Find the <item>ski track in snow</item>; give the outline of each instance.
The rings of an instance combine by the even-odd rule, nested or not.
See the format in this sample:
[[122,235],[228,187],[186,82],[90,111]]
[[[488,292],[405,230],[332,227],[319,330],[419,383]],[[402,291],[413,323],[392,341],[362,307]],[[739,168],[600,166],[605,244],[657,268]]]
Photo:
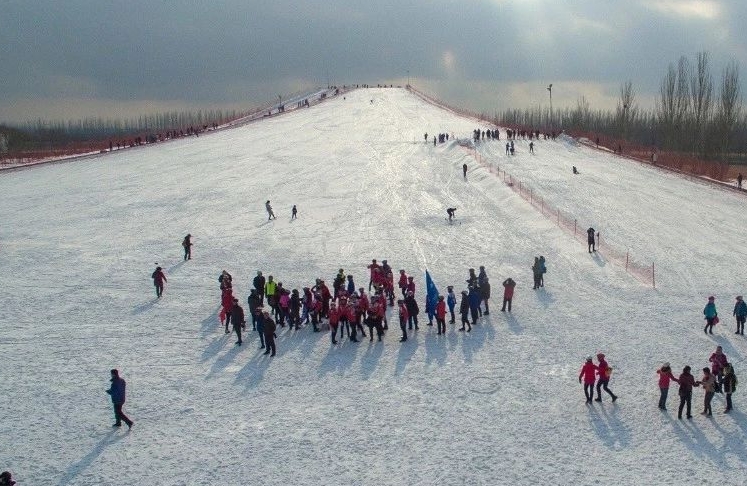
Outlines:
[[[739,235],[747,220],[743,196],[561,140],[535,142],[535,155],[528,155],[528,141],[516,141],[517,156],[505,156],[505,139],[476,145],[482,161],[513,174],[550,204],[597,228],[609,243],[657,266],[657,289],[647,287],[584,246],[534,209],[453,139],[435,147],[422,138],[443,132],[466,138],[481,124],[439,109],[400,89],[359,89],[311,108],[201,137],[1,175],[0,306],[3,316],[0,425],[2,467],[12,470],[21,484],[86,485],[125,484],[628,484],[741,483],[747,470],[747,419],[739,390],[732,415],[722,415],[723,395],[714,398],[714,419],[701,418],[702,389],[694,390],[692,422],[676,420],[677,386],[670,389],[669,413],[658,412],[657,367],[669,360],[677,373],[686,363],[699,370],[719,343],[745,381],[745,339],[733,336],[732,297],[744,293],[745,246]],[[294,289],[309,285],[319,276],[330,282],[340,267],[366,288],[371,257],[415,275],[422,327],[401,346],[395,310],[384,342],[330,344],[329,334],[279,329],[278,357],[270,359],[259,352],[257,336],[249,331],[240,349],[218,323],[220,296],[217,277],[223,268],[234,275],[234,288],[243,304],[257,269]],[[426,267],[440,290],[463,290],[468,268],[486,267],[492,283],[491,312],[467,335],[449,324],[446,336],[436,336],[424,313]],[[577,377],[584,357],[604,350],[614,370],[610,386],[621,399],[586,407]],[[128,383],[126,413],[137,422],[132,432],[110,429],[108,369],[118,367]],[[702,335],[702,307],[712,293],[723,320],[713,337]],[[531,291],[531,263],[538,254],[547,257],[546,288]],[[503,280],[510,275],[518,282],[512,313],[500,313]],[[158,261],[168,278],[163,299],[155,299],[150,274]],[[182,262],[180,242],[186,232],[194,235],[193,261]],[[269,198],[279,219],[268,223],[263,205]],[[445,209],[457,206],[457,221],[448,224]],[[298,204],[299,220],[290,221],[291,205]],[[466,182],[462,177],[462,163],[469,165]]]

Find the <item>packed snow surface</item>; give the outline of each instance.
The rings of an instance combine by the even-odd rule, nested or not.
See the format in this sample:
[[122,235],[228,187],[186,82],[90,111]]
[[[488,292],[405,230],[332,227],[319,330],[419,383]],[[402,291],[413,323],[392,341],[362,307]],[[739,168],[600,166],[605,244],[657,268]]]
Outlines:
[[[723,394],[715,397],[713,418],[701,417],[703,390],[694,389],[693,420],[677,420],[677,385],[670,390],[669,412],[658,411],[657,369],[667,360],[677,374],[689,364],[696,378],[719,343],[747,387],[746,340],[734,334],[733,297],[745,293],[745,197],[559,139],[535,141],[535,156],[528,153],[528,141],[516,141],[516,156],[505,156],[505,140],[477,143],[476,153],[455,141],[487,126],[438,108],[401,89],[359,89],[309,108],[230,130],[0,175],[0,310],[2,317],[0,384],[0,469],[10,469],[21,485],[372,484],[741,484],[747,471],[747,407],[739,386],[733,412],[725,416]],[[421,311],[420,328],[402,345],[394,314],[384,342],[331,344],[329,334],[278,329],[278,355],[272,359],[260,352],[257,334],[249,332],[240,348],[220,325],[218,275],[226,268],[245,310],[251,281],[259,269],[290,288],[310,287],[318,276],[330,283],[340,267],[367,288],[370,259],[384,260],[416,277],[418,303],[424,309],[426,268],[443,294],[449,284],[463,291],[468,268],[486,267],[492,286],[491,311],[467,335],[448,323],[446,336],[438,336]],[[493,165],[513,174],[550,204],[593,225],[612,244],[657,267],[657,288],[645,285],[556,226],[488,169]],[[614,369],[610,386],[620,399],[586,405],[577,377],[585,357],[602,351]],[[118,368],[128,384],[125,411],[135,422],[134,430],[115,429],[107,388],[110,368]],[[703,334],[702,308],[713,294],[722,319],[713,336]],[[531,263],[542,254],[549,265],[543,290],[532,290]],[[511,313],[500,313],[503,280],[511,275],[518,283]],[[150,277],[157,261],[168,277],[164,297],[157,301]],[[184,263],[180,243],[186,233],[193,234],[193,260]],[[279,219],[268,223],[264,205],[269,199]],[[450,142],[433,146],[432,135],[450,133]],[[446,221],[446,207],[458,207],[455,223]],[[291,205],[298,205],[299,219],[290,221]]]

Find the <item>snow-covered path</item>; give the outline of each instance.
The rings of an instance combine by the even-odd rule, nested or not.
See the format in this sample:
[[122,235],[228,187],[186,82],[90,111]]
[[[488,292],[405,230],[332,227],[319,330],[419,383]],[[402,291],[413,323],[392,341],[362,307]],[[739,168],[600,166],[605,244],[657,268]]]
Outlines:
[[[563,484],[659,484],[741,482],[747,468],[747,418],[738,392],[734,414],[722,415],[723,397],[716,397],[714,419],[700,417],[702,390],[694,392],[694,421],[676,420],[676,385],[670,393],[669,414],[659,413],[655,369],[668,360],[677,372],[686,364],[701,369],[718,342],[744,377],[746,342],[733,334],[733,296],[744,292],[745,248],[739,237],[747,221],[743,197],[561,141],[536,141],[534,157],[519,141],[515,158],[504,157],[500,142],[479,144],[481,158],[519,176],[554,205],[593,223],[611,242],[657,262],[657,290],[642,285],[556,227],[453,141],[436,147],[423,141],[423,133],[446,132],[464,138],[480,125],[427,104],[402,89],[368,89],[249,126],[85,160],[4,174],[0,178],[0,277],[3,320],[0,423],[0,467],[11,469],[23,484]],[[484,265],[492,279],[492,311],[466,336],[451,325],[443,338],[426,325],[402,346],[394,324],[382,343],[344,343],[332,348],[328,334],[281,330],[275,359],[263,356],[252,333],[240,349],[218,324],[220,270],[232,272],[235,292],[243,304],[257,269],[299,290],[344,268],[360,286],[368,282],[365,265],[374,257],[415,276],[422,310],[426,267],[443,293],[449,284],[463,290],[468,268]],[[610,387],[622,398],[587,407],[576,378],[584,357],[603,350],[615,370]],[[137,422],[132,432],[109,429],[108,370],[116,366],[128,382],[126,412]],[[716,295],[723,324],[712,339],[702,334],[702,309],[709,294]],[[531,262],[540,253],[548,259],[547,287],[531,291]],[[499,312],[502,280],[511,275],[518,283],[512,315]],[[150,275],[157,261],[169,278],[163,300],[155,300]],[[180,241],[187,232],[194,236],[193,261],[182,262]],[[279,219],[268,223],[263,204],[269,198]],[[458,207],[456,224],[447,224],[445,208]],[[291,205],[299,207],[299,220],[290,221]],[[467,180],[462,180],[462,163],[470,165]],[[570,165],[579,166],[580,176],[570,176]]]

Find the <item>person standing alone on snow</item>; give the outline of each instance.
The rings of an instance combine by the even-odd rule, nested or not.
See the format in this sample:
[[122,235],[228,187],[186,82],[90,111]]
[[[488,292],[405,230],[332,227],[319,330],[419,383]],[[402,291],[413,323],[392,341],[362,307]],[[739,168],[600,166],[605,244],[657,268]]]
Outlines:
[[191,234],[187,234],[183,240],[182,245],[184,249],[184,259],[185,261],[189,259],[191,259],[191,245],[192,247],[191,238]]
[[276,219],[276,215],[275,217],[271,204],[270,206],[270,200],[267,200],[265,204],[267,212],[268,212],[268,221],[274,219]]
[[157,298],[160,298],[162,295],[164,287],[164,283],[168,281],[167,280],[163,272],[162,267],[158,266],[152,274],[152,278],[154,282],[154,285],[156,289]]
[[296,205],[293,205],[292,210],[292,218],[290,219],[297,219],[297,209]]
[[747,318],[747,305],[744,301],[742,296],[737,296],[733,314],[736,318],[737,326],[737,331],[734,333],[744,335],[744,325]]
[[447,208],[447,211],[448,219],[450,222],[454,219],[455,215],[455,212],[457,208]]
[[593,227],[587,228],[587,232],[588,252],[592,254],[592,251],[596,252],[596,248],[595,247],[596,243],[595,234],[596,236],[595,231]]
[[465,182],[467,179],[466,175],[467,173],[468,167],[466,163],[464,163],[462,168],[463,170],[463,175]]
[[511,312],[511,305],[515,287],[516,285],[515,281],[509,277],[503,283],[504,288],[503,305],[501,311],[504,312],[506,311],[506,307],[508,307],[508,312]]
[[714,325],[718,322],[718,316],[717,311],[715,305],[715,296],[709,296],[707,305],[704,308],[703,314],[704,314],[706,322],[704,329],[704,333],[709,334],[707,333],[713,334],[712,330]]
[[107,392],[111,397],[114,409],[115,421],[112,427],[121,427],[121,422],[124,421],[130,430],[135,423],[123,413],[122,408],[125,402],[126,394],[126,381],[120,377],[117,369],[111,369],[111,385]]
[[586,360],[585,364],[583,365],[578,378],[580,384],[583,378],[584,391],[586,398],[586,404],[591,403],[594,395],[595,374],[597,370],[597,366],[593,364],[592,356],[588,356]]

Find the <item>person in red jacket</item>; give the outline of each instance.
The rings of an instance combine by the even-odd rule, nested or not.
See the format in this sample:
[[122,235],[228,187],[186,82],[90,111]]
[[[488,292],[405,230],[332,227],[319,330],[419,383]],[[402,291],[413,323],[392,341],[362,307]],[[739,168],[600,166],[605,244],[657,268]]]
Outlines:
[[601,389],[603,388],[612,398],[612,402],[617,401],[617,396],[607,387],[611,376],[612,369],[605,360],[605,355],[602,353],[598,353],[597,356],[598,363],[597,368],[597,373],[599,377],[596,385],[597,397],[594,401],[601,402]]
[[339,324],[339,318],[340,314],[337,308],[335,303],[331,303],[328,315],[331,334],[331,340],[333,345],[337,345],[336,335]]
[[409,315],[407,307],[404,300],[399,300],[397,301],[399,312],[399,317],[400,325],[403,335],[399,342],[405,342],[407,339],[407,326]]
[[412,292],[414,296],[416,287],[414,281],[414,277],[410,275],[407,279],[406,293]]
[[666,411],[666,402],[668,394],[670,383],[672,381],[678,382],[678,379],[673,376],[669,362],[665,362],[661,368],[657,370],[657,374],[659,374],[659,386],[660,390],[659,409]]
[[586,404],[591,403],[594,395],[594,391],[595,375],[598,367],[593,363],[593,359],[590,355],[586,360],[585,364],[582,367],[578,379],[581,384],[583,379],[584,392],[586,397]]
[[222,298],[221,300],[223,309],[225,312],[226,319],[225,320],[225,333],[228,334],[230,333],[229,328],[229,324],[231,321],[231,314],[233,307],[233,303],[234,299],[231,287],[225,287],[222,292]]
[[511,312],[511,305],[515,287],[516,283],[513,279],[509,277],[503,283],[504,288],[503,305],[501,311],[504,312],[506,311],[506,307],[508,307],[508,312]]
[[437,334],[439,335],[446,334],[445,315],[446,317],[446,303],[443,295],[439,295],[438,300],[436,304],[435,313],[437,325]]
[[376,272],[380,269],[380,265],[378,264],[376,259],[373,259],[371,264],[366,267],[371,270],[370,271],[369,292],[371,291],[371,287],[375,282],[375,276]]
[[408,278],[406,274],[404,269],[401,269],[399,278],[398,282],[398,286],[402,292],[403,298],[406,294],[407,290]]
[[162,267],[158,266],[152,274],[152,278],[154,282],[154,285],[156,289],[157,298],[160,298],[162,295],[164,287],[164,283],[168,281],[167,280],[163,272]]

